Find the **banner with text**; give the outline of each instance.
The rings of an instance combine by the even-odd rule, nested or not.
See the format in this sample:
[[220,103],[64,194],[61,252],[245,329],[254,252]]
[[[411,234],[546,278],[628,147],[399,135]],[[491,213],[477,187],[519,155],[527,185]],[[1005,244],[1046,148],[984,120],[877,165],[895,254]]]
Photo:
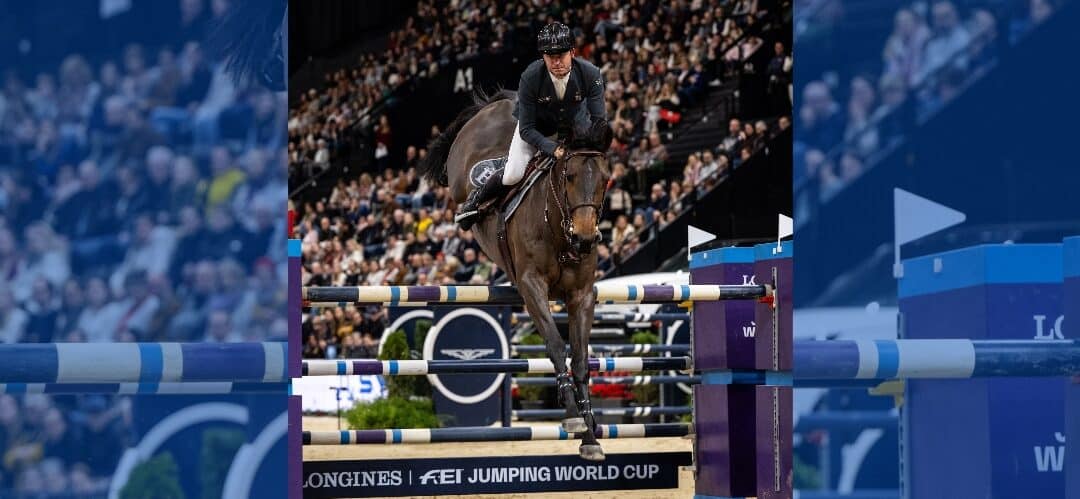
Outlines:
[[529,456],[392,460],[334,461],[304,461],[303,466],[303,486],[305,498],[428,496],[464,494],[489,494],[580,491],[656,489],[678,488],[679,467],[691,465],[691,452],[667,452],[643,454],[611,454],[601,463],[588,462],[575,455]]

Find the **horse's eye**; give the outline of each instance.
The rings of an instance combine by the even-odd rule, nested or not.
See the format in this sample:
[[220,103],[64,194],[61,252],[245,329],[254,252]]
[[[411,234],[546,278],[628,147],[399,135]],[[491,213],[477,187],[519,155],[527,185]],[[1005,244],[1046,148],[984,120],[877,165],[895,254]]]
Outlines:
[[566,177],[567,180],[572,182],[575,180],[576,176],[576,174],[568,174]]

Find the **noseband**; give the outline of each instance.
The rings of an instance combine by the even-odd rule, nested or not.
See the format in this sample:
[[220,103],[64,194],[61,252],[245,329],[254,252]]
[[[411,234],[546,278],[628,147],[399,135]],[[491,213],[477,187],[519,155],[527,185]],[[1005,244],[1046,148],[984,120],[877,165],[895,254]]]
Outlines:
[[[599,240],[599,234],[587,245],[575,244],[575,235],[573,225],[573,216],[576,211],[583,208],[592,208],[596,211],[597,221],[602,217],[602,204],[587,202],[570,206],[566,188],[569,160],[574,157],[592,158],[605,156],[605,153],[598,151],[575,151],[566,155],[554,164],[554,170],[549,173],[548,182],[557,208],[561,217],[562,235],[569,249],[559,253],[559,263],[579,263],[581,253],[590,253],[595,247]],[[547,206],[545,206],[545,218],[547,221]]]

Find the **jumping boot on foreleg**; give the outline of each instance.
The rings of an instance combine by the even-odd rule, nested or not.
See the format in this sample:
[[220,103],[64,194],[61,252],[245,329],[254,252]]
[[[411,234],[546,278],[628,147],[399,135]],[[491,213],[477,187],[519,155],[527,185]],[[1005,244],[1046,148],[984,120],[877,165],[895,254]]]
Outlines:
[[560,401],[566,409],[566,415],[562,422],[563,429],[570,434],[574,434],[586,431],[588,429],[584,419],[579,412],[574,385],[570,373],[561,373],[556,376],[556,383]]
[[601,461],[605,459],[605,455],[597,439],[596,434],[597,426],[591,405],[589,394],[588,380],[577,383],[578,393],[578,410],[584,420],[587,430],[581,433],[582,437],[582,442],[579,448],[579,456],[587,460],[594,461]]

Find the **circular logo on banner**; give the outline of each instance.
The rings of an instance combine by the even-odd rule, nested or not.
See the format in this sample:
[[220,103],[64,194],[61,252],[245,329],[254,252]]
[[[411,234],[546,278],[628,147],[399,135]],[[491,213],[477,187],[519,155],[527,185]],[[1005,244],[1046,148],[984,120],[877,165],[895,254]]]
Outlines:
[[381,355],[383,351],[386,338],[395,331],[399,330],[407,330],[411,329],[415,330],[415,322],[419,320],[432,320],[434,317],[434,311],[425,309],[418,309],[406,312],[396,319],[385,329],[379,341],[378,354]]
[[[506,359],[509,355],[509,348],[503,328],[491,315],[482,310],[474,308],[461,308],[452,311],[440,319],[427,334],[423,348],[424,359],[433,360],[451,360]],[[476,404],[490,397],[501,387],[506,373],[497,374],[451,375],[444,379],[434,373],[427,376],[432,386],[451,401],[461,404]],[[486,384],[477,381],[479,377],[490,378],[490,382]]]

